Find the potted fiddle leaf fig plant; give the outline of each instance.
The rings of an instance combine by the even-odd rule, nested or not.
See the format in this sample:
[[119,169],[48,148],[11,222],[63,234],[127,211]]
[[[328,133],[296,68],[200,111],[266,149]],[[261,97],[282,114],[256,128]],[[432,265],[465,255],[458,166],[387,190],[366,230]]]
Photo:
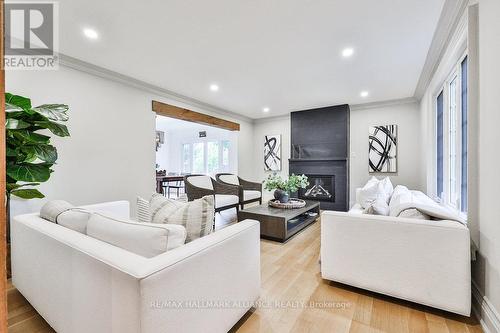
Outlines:
[[269,191],[274,190],[274,195],[275,199],[282,203],[288,203],[290,194],[296,192],[301,188],[305,188],[309,185],[308,178],[304,175],[297,175],[293,174],[285,180],[279,175],[275,174],[269,176],[265,183],[265,189]]
[[51,144],[51,136],[47,135],[47,130],[54,135],[61,137],[66,137],[70,135],[66,125],[62,124],[68,120],[68,106],[64,104],[46,104],[33,107],[29,98],[5,93],[6,123],[6,197],[7,219],[7,240],[10,236],[9,228],[10,216],[10,197],[14,196],[24,199],[44,198],[44,196],[36,187],[49,179],[53,171],[52,166],[56,163],[58,156],[56,147]]

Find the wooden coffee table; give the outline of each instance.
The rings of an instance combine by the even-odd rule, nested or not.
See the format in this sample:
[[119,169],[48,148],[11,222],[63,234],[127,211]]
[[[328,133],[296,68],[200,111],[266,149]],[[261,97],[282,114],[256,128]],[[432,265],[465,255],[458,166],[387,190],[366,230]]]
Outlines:
[[306,207],[295,209],[282,209],[271,207],[266,203],[261,205],[242,210],[238,212],[238,221],[249,219],[258,220],[260,223],[260,230],[261,238],[268,239],[281,242],[285,242],[300,231],[316,221],[320,215],[320,207],[319,202],[311,201],[306,201]]

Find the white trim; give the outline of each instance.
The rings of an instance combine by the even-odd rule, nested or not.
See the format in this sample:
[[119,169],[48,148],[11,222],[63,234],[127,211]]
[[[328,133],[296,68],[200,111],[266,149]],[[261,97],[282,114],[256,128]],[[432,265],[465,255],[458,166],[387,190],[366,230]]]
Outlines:
[[408,104],[418,103],[417,99],[413,97],[410,97],[406,98],[381,101],[368,103],[349,105],[351,111],[370,109],[384,107],[388,106],[392,106]]
[[485,333],[500,333],[500,317],[499,313],[492,304],[487,297],[482,294],[479,288],[476,283],[472,279],[472,293],[473,297],[472,308],[473,313],[477,316],[480,322],[482,328]]
[[195,99],[171,91],[117,72],[68,56],[64,54],[59,53],[59,64],[66,67],[99,77],[103,78],[129,86],[160,96],[170,99],[177,102],[195,107],[221,115],[225,115],[233,118],[249,122],[253,122],[253,119],[237,113],[214,106]]
[[454,31],[456,31],[468,5],[468,0],[446,0],[436,29],[417,85],[415,90],[414,97],[420,100],[423,96],[435,73],[444,56],[446,50],[451,43],[454,36]]

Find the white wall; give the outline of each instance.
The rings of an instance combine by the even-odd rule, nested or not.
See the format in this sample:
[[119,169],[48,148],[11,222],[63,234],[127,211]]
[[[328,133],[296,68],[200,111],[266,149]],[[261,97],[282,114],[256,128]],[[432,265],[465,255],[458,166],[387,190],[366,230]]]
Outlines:
[[[40,186],[40,190],[46,195],[45,199],[22,200],[15,199],[12,203],[12,214],[36,211],[48,199],[64,199],[77,205],[114,200],[126,199],[134,203],[137,195],[148,196],[155,190],[155,115],[151,110],[151,103],[153,99],[213,115],[209,112],[109,80],[64,67],[56,71],[7,71],[6,76],[6,90],[12,93],[30,97],[35,105],[47,103],[67,103],[70,107],[70,119],[68,126],[71,134],[70,138],[54,138],[53,141],[59,152],[59,158],[49,181]],[[253,124],[226,116],[220,117],[237,122],[242,126],[239,135],[239,151],[246,152],[252,151]],[[244,177],[252,177],[253,171],[252,154],[241,154],[238,158],[240,167],[239,173]]]
[[[368,167],[368,130],[370,125],[398,124],[398,172],[394,174],[376,174],[376,176],[389,176],[394,184],[404,184],[413,189],[422,189],[422,185],[418,176],[421,140],[419,123],[420,119],[419,107],[417,103],[404,103],[404,104],[373,107],[364,109],[353,107],[350,116],[350,136],[351,152],[350,171],[351,205],[355,199],[355,188],[363,186],[369,178]],[[256,145],[254,149],[254,159],[257,180],[264,180],[269,173],[264,171],[262,164],[263,154],[263,141],[266,134],[282,134],[282,161],[283,165],[281,173],[285,178],[288,174],[288,160],[290,156],[290,116],[258,120],[254,124],[254,134]]]
[[[270,175],[274,173],[269,171],[264,171],[264,152],[263,154],[265,136],[280,134],[281,136],[282,170],[277,173],[284,177],[288,177],[289,167],[289,163],[291,143],[290,134],[291,124],[290,115],[286,116],[257,120],[254,125],[254,146],[252,152],[253,156],[254,174],[254,181],[263,181]],[[272,193],[265,191],[263,195],[265,201],[266,200],[272,198]]]
[[480,238],[479,242],[480,250],[479,259],[474,268],[474,280],[479,286],[480,290],[496,309],[497,317],[500,310],[500,219],[498,209],[500,178],[498,174],[500,162],[500,157],[498,145],[500,138],[499,126],[500,122],[499,96],[500,86],[499,82],[500,74],[499,62],[500,58],[500,0],[480,0],[479,5],[479,90],[480,101],[479,120],[479,226]]
[[464,18],[466,24],[458,27],[451,37],[451,41],[421,101],[422,136],[425,140],[422,146],[422,169],[421,177],[430,194],[434,191],[434,109],[434,101],[437,90],[467,46],[469,58],[469,174],[468,178],[469,200],[468,224],[472,239],[479,248],[477,259],[472,265],[474,282],[484,300],[480,301],[483,306],[496,308],[497,317],[500,310],[500,227],[498,209],[498,190],[500,186],[500,179],[497,175],[500,158],[497,142],[500,142],[500,133],[498,126],[500,119],[498,100],[500,69],[498,63],[500,56],[500,2],[496,0],[479,0],[479,28],[476,24],[473,7]]
[[[420,134],[420,113],[418,104],[413,102],[400,104],[366,108],[362,108],[354,106],[351,108],[350,119],[350,197],[351,207],[355,200],[355,189],[363,186],[372,175],[379,177],[389,176],[394,186],[399,185],[404,185],[411,189],[422,190],[422,185],[419,176],[420,147],[422,144],[422,138]],[[390,125],[393,124],[398,125],[397,159],[397,173],[392,173],[370,174],[368,170],[368,135],[369,127],[375,125]]]

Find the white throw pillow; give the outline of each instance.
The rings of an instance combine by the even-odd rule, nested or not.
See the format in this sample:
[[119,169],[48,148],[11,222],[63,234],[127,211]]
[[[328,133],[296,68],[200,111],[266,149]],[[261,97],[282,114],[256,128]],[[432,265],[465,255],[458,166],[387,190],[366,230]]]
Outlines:
[[384,197],[379,197],[368,207],[364,210],[365,215],[366,214],[379,215],[385,216],[389,216],[390,210],[389,211],[389,206],[386,201]]
[[379,182],[368,182],[358,193],[358,203],[365,209],[371,205],[377,198],[382,197],[385,201],[386,196],[381,183]]
[[386,201],[388,204],[393,193],[394,189],[392,182],[391,182],[389,177],[385,177],[384,179],[380,180],[380,184],[381,183],[385,193],[386,197]]
[[90,218],[87,225],[87,235],[113,245],[142,256],[150,258],[180,246],[184,244],[187,235],[186,230],[183,226],[177,225],[162,224],[142,223],[108,217],[101,214],[93,213]]
[[356,189],[356,203],[360,204],[363,208],[367,208],[378,198],[382,197],[388,204],[391,197],[394,189],[392,183],[388,176],[381,180],[379,180],[373,175],[364,186],[364,187],[360,189]]
[[153,197],[150,203],[152,218],[152,223],[159,223],[178,224],[184,226],[187,231],[187,236],[186,243],[211,233],[214,220],[215,207],[213,194],[196,200],[187,202],[182,202],[165,198]]

